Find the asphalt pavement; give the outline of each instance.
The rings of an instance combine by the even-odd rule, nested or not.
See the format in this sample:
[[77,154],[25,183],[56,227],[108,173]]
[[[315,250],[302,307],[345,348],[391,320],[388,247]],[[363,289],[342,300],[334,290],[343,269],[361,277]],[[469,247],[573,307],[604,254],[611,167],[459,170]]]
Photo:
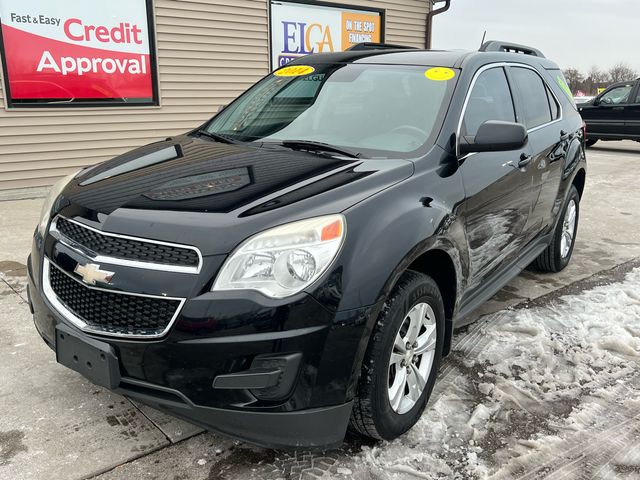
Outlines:
[[[618,407],[607,404],[611,423],[586,424],[571,447],[574,453],[556,462],[548,460],[543,471],[537,463],[514,464],[503,448],[458,449],[454,436],[443,437],[447,448],[438,453],[441,466],[420,445],[427,445],[426,430],[448,430],[436,413],[461,390],[469,392],[470,365],[480,365],[478,345],[489,345],[481,339],[491,337],[493,323],[524,321],[514,312],[534,311],[542,321],[564,306],[566,294],[578,299],[569,304],[573,310],[562,310],[569,319],[583,314],[593,289],[602,285],[619,285],[633,297],[636,279],[630,277],[640,258],[640,144],[631,142],[601,142],[588,151],[587,183],[582,203],[578,237],[571,265],[558,275],[524,272],[474,314],[480,321],[455,335],[454,354],[443,365],[442,379],[417,431],[396,442],[376,444],[349,437],[343,448],[332,452],[277,452],[254,447],[207,432],[89,383],[79,375],[55,363],[54,353],[41,341],[33,326],[26,299],[26,258],[31,247],[31,236],[39,217],[42,198],[0,202],[0,479],[118,479],[120,478],[192,479],[248,479],[248,478],[545,478],[556,472],[556,478],[640,478],[639,464],[627,459],[627,467],[613,473],[605,468],[621,450],[613,434],[604,435],[613,428],[632,439],[638,432],[622,428],[640,409],[633,409],[633,402]],[[534,442],[553,442],[553,436],[541,437],[541,431],[531,427],[516,429],[508,435],[518,445]],[[565,475],[567,465],[583,465],[576,459],[583,458],[591,435],[603,437],[598,452],[592,452],[596,468],[574,469]],[[627,365],[624,378],[632,392],[638,393],[640,367],[635,363]],[[509,410],[511,417],[494,418],[494,434],[501,431],[518,415],[518,408]],[[401,463],[384,461],[385,456],[407,449],[411,457]],[[536,334],[553,338],[563,329],[549,325]],[[537,412],[530,423],[549,424],[543,412]],[[560,400],[569,413],[580,406],[566,398]],[[618,300],[612,292],[596,293],[604,298],[615,298],[609,307],[615,310]],[[507,465],[513,468],[507,477],[500,477]],[[464,375],[467,381],[462,388],[456,379]],[[473,375],[498,373],[472,370]],[[571,350],[571,341],[565,341],[562,348]],[[458,425],[449,426],[449,431],[457,431]],[[599,388],[614,388],[605,382]],[[521,401],[522,411],[530,413]]]

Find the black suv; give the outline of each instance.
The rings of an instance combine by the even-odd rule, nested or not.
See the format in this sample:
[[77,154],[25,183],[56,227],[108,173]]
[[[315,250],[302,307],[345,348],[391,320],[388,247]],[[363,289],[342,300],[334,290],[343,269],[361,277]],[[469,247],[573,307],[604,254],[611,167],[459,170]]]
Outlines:
[[257,444],[274,447],[333,446],[342,442],[347,428],[376,439],[393,439],[418,421],[433,388],[441,358],[449,352],[454,328],[463,324],[470,313],[528,265],[554,273],[564,268],[572,255],[586,173],[582,124],[558,67],[532,48],[489,42],[478,52],[423,51],[368,44],[347,52],[306,56],[268,75],[200,128],[141,148],[71,176],[54,187],[44,206],[29,261],[29,294],[36,327],[60,363],[81,373],[93,382],[203,426]]
[[640,79],[634,81],[617,83],[611,86],[591,101],[577,105],[579,110],[586,125],[586,146],[590,147],[599,140],[631,140],[640,141]]

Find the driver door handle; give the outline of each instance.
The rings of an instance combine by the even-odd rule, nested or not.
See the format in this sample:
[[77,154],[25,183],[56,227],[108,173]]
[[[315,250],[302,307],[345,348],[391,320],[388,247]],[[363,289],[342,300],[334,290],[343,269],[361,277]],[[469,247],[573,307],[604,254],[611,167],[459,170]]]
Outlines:
[[525,167],[530,163],[532,159],[532,155],[527,155],[526,153],[522,153],[520,157],[520,159],[518,163],[518,167],[521,168]]

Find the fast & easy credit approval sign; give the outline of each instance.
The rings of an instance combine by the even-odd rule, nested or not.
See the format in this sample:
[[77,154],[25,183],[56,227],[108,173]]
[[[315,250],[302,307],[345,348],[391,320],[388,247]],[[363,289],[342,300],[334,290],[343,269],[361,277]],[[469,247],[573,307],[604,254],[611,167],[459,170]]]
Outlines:
[[366,42],[383,42],[383,9],[345,7],[318,2],[313,4],[278,1],[272,0],[271,5],[271,56],[272,68],[276,69],[301,56],[314,53],[343,51],[356,44]]
[[0,6],[5,84],[7,88],[9,104],[15,106],[95,103],[100,104],[153,104],[157,101],[155,67],[152,62],[153,56],[149,0],[113,0],[96,2],[83,0],[0,0]]

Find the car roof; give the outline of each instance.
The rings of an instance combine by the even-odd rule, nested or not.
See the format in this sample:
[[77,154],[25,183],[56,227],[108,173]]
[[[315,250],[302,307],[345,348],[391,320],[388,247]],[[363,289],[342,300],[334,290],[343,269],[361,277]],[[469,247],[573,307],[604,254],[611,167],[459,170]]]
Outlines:
[[400,48],[396,49],[372,49],[354,50],[341,52],[312,54],[293,60],[289,65],[310,63],[319,64],[346,63],[436,66],[455,68],[473,67],[491,63],[507,62],[516,63],[522,63],[541,67],[545,69],[559,69],[555,63],[545,58],[520,53],[500,52],[467,51],[459,50],[427,50]]
[[605,88],[609,89],[612,87],[616,87],[623,86],[631,84],[634,84],[640,80],[640,78],[638,79],[633,79],[625,81],[622,81],[610,84]]
[[442,66],[453,67],[466,52],[444,51],[408,49],[372,49],[368,50],[358,50],[329,53],[320,53],[308,55],[297,59],[289,64],[312,63],[320,64],[347,63],[384,64],[413,65],[431,65],[436,64]]

